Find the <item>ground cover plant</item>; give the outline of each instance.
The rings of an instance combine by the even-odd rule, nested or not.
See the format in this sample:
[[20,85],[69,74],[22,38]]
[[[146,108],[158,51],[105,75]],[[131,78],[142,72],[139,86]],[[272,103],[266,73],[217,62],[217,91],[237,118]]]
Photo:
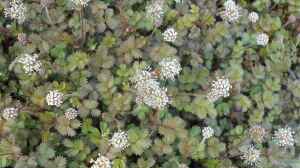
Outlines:
[[0,0],[0,167],[7,168],[237,168],[250,167],[273,168],[300,168],[300,54],[299,50],[300,36],[300,0],[119,0]]

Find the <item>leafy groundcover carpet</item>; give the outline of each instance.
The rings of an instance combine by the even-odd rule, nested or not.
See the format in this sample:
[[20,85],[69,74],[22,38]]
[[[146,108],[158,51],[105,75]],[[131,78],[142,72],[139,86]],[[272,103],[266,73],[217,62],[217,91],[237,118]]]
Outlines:
[[0,0],[0,168],[247,168],[300,168],[300,7],[300,0],[49,0]]

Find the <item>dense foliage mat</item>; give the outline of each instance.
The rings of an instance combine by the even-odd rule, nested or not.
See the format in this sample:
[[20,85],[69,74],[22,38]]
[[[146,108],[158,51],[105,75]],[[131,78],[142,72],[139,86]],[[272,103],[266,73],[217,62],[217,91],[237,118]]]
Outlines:
[[300,53],[299,49],[300,37],[300,0],[152,0],[0,0],[0,167],[17,168],[203,168],[233,168],[252,167],[275,168],[300,168]]

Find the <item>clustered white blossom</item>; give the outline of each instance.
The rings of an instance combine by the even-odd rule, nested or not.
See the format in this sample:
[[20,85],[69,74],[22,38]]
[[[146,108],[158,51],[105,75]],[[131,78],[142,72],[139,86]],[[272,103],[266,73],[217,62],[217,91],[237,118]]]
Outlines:
[[256,40],[257,44],[262,46],[266,46],[268,44],[269,40],[269,36],[265,33],[261,33],[257,35]]
[[244,163],[250,166],[259,166],[259,165],[261,161],[261,157],[260,159],[261,153],[261,151],[257,149],[252,145],[250,145],[247,149],[242,152],[242,154],[241,159],[244,160]]
[[250,22],[255,23],[258,21],[259,17],[258,13],[254,12],[250,12],[248,16],[248,20],[249,18]]
[[228,97],[230,94],[230,90],[232,87],[228,78],[222,77],[221,78],[217,77],[217,80],[213,81],[212,83],[210,92],[207,95],[207,97],[210,102],[214,102],[220,98],[223,97]]
[[290,147],[294,146],[295,142],[294,136],[295,132],[289,127],[285,127],[287,128],[281,128],[276,131],[275,131],[273,139],[276,144],[282,147]]
[[21,57],[17,58],[17,62],[22,64],[26,74],[32,74],[34,72],[41,72],[42,63],[38,60],[38,55],[36,54],[31,55],[29,54],[23,54]]
[[240,11],[241,10],[240,6],[239,6],[232,0],[227,0],[224,4],[224,11],[221,12],[221,17],[225,20],[229,22],[233,22],[237,21],[240,17],[241,16]]
[[46,97],[46,101],[48,105],[53,106],[60,107],[63,102],[63,98],[64,94],[56,90],[52,90],[51,92],[50,90]]
[[6,120],[11,120],[15,119],[18,115],[18,110],[15,108],[11,107],[9,108],[5,108],[2,113],[2,117]]
[[65,112],[64,114],[66,119],[71,120],[75,119],[79,114],[78,110],[77,110],[73,108],[68,108]]
[[96,160],[91,159],[90,163],[92,163],[92,166],[89,168],[111,168],[112,166],[111,162],[108,157],[103,156],[99,153],[97,158],[96,159]]
[[71,0],[71,1],[74,5],[78,6],[82,7],[80,6],[85,7],[89,5],[87,4],[91,1],[89,0]]
[[163,35],[163,39],[168,42],[175,42],[177,37],[177,33],[174,28],[170,27],[172,28],[168,28],[168,29],[164,31],[162,35]]
[[156,0],[151,3],[151,4],[146,7],[146,13],[147,17],[152,18],[156,26],[160,25],[161,21],[162,22],[164,14],[163,5],[163,1],[161,0]]
[[167,89],[165,88],[161,88],[159,82],[158,82],[153,74],[147,70],[140,70],[142,71],[138,71],[132,79],[133,84],[134,82],[134,87],[136,90],[137,95],[136,100],[137,103],[144,103],[149,106],[155,109],[160,109],[164,107],[169,103],[169,99],[167,95]]
[[266,135],[266,131],[265,128],[261,127],[263,126],[257,125],[252,126],[249,130],[249,134],[251,139],[252,140],[258,143],[262,143]]
[[160,77],[164,79],[169,79],[174,80],[176,75],[178,75],[182,69],[180,64],[178,60],[175,58],[164,58],[164,59],[160,61],[159,65],[160,73]]
[[22,0],[11,0],[9,3],[9,7],[5,8],[4,11],[4,16],[7,18],[9,18],[17,20],[18,23],[21,24],[25,21],[26,17],[26,12],[27,10]]
[[111,139],[109,140],[112,146],[117,149],[122,150],[123,150],[129,146],[128,139],[128,134],[126,132],[122,131],[117,131],[119,132],[114,133]]
[[213,136],[214,134],[214,129],[210,127],[204,127],[202,130],[202,135],[204,140],[205,140]]

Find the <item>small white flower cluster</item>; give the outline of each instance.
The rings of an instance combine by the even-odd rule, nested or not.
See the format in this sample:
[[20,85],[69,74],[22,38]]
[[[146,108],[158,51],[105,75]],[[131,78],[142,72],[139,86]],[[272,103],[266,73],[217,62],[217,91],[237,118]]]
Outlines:
[[99,153],[97,158],[96,159],[96,160],[91,159],[90,163],[92,163],[92,166],[89,168],[111,168],[112,166],[112,164],[108,157],[103,156]]
[[64,114],[66,119],[71,120],[75,119],[79,114],[78,110],[77,110],[73,108],[68,108],[65,112]]
[[143,103],[155,109],[161,109],[167,105],[170,101],[168,96],[167,93],[167,89],[162,87],[160,87],[160,84],[157,79],[158,76],[163,79],[169,79],[173,80],[175,79],[175,75],[178,75],[181,70],[181,67],[178,60],[173,58],[165,58],[167,59],[163,59],[159,64],[159,69],[158,67],[157,71],[150,72],[150,67],[146,70],[141,70],[137,71],[135,75],[133,76],[131,80],[133,83],[137,93],[136,100],[137,103],[139,104]]
[[220,98],[223,97],[228,97],[230,94],[230,90],[232,87],[232,85],[230,83],[228,78],[222,77],[221,78],[217,77],[217,80],[212,82],[212,87],[210,91],[207,95],[207,97],[210,102],[214,102]]
[[265,128],[261,127],[263,126],[257,125],[252,126],[249,130],[249,134],[252,141],[253,139],[253,141],[258,143],[262,143],[266,135],[266,131]]
[[29,54],[23,54],[21,57],[17,58],[17,62],[23,64],[23,69],[24,69],[26,74],[32,74],[34,72],[41,72],[42,63],[38,60],[38,55],[36,54],[31,55]]
[[203,138],[202,142],[203,141],[213,136],[214,134],[214,129],[210,127],[205,127],[202,129],[202,134]]
[[137,93],[136,102],[140,104],[140,103],[144,103],[149,106],[155,109],[160,109],[164,107],[169,103],[169,99],[166,92],[167,92],[167,89],[165,88],[161,88],[159,82],[154,79],[150,79],[145,81],[136,83],[135,87],[137,91]]
[[177,37],[177,33],[174,28],[167,28],[169,29],[165,30],[163,34],[161,35],[163,35],[163,39],[168,42],[175,42]]
[[287,128],[281,128],[276,131],[275,131],[273,139],[276,144],[282,147],[290,147],[294,146],[295,142],[294,136],[295,132],[289,127],[285,127]]
[[60,107],[63,102],[63,98],[64,94],[56,90],[52,90],[51,92],[50,90],[46,97],[46,101],[48,105],[53,106]]
[[256,36],[256,41],[258,45],[265,46],[268,44],[269,40],[269,36],[268,35],[264,33],[261,33]]
[[71,0],[72,3],[77,6],[84,7],[88,6],[88,2],[89,4],[90,0]]
[[2,113],[2,117],[6,120],[12,120],[17,118],[18,114],[18,110],[15,108],[11,107],[9,108],[5,108]]
[[174,80],[176,75],[178,75],[182,69],[180,64],[178,60],[175,58],[164,58],[164,59],[160,61],[159,66],[160,77],[164,79],[169,79]]
[[240,17],[241,16],[240,13],[241,8],[232,0],[227,0],[224,4],[224,11],[221,12],[221,17],[225,20],[232,23],[232,22],[236,22]]
[[23,0],[11,0],[9,3],[9,7],[4,9],[4,16],[7,18],[15,19],[20,24],[24,23],[24,22],[26,18],[26,12],[27,10],[22,1]]
[[257,149],[252,145],[251,145],[244,151],[243,152],[241,158],[241,159],[245,161],[243,162],[247,165],[252,166],[259,166],[259,165],[261,161],[261,157],[260,159],[261,153],[261,151]]
[[129,146],[128,139],[128,134],[126,132],[122,131],[117,131],[119,132],[114,133],[111,139],[109,140],[112,146],[117,149],[122,150],[123,150]]
[[259,16],[258,13],[254,12],[250,12],[248,16],[248,20],[249,18],[250,22],[255,23],[259,20]]
[[156,0],[151,3],[151,4],[146,7],[146,13],[147,17],[152,18],[156,26],[159,26],[161,23],[163,19],[164,14],[163,5],[163,1],[161,0]]

